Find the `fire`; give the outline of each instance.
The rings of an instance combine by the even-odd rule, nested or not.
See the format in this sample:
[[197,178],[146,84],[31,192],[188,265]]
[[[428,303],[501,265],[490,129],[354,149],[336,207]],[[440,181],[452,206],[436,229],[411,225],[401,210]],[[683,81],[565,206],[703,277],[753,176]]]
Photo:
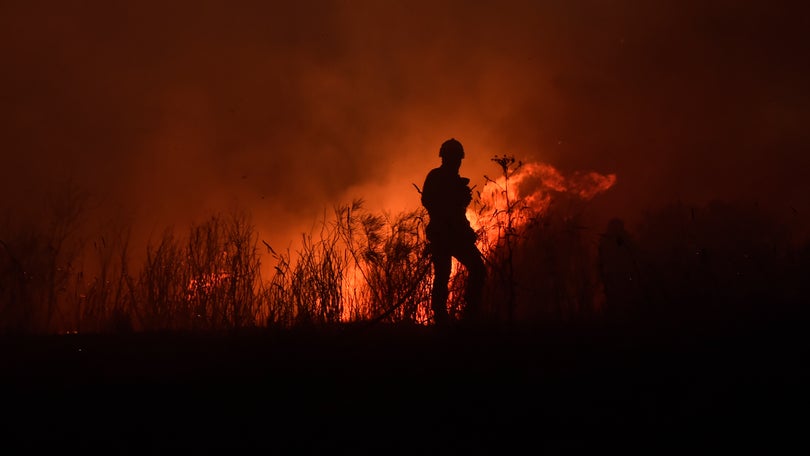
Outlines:
[[546,212],[555,196],[565,194],[586,201],[607,190],[615,184],[616,174],[601,174],[593,171],[573,173],[567,176],[549,164],[534,162],[526,163],[516,162],[511,157],[497,157],[492,160],[501,165],[504,174],[494,179],[486,177],[486,183],[481,191],[477,193],[478,199],[467,211],[467,216],[476,232],[484,231],[485,237],[479,240],[479,244],[486,243],[493,245],[505,230],[519,229],[535,217]]
[[190,279],[187,287],[188,291],[187,298],[188,302],[193,302],[201,296],[210,295],[218,288],[224,286],[226,282],[231,276],[231,274],[224,272],[214,273],[204,274],[197,278]]
[[[336,211],[334,221],[324,224],[321,241],[305,241],[298,262],[278,255],[267,245],[273,257],[283,259],[277,267],[272,289],[281,293],[276,300],[292,307],[290,311],[295,317],[303,309],[305,317],[328,322],[392,317],[427,324],[431,321],[429,306],[431,265],[425,249],[423,227],[425,221],[422,212],[405,213],[402,218],[379,215],[364,210],[359,202]],[[504,239],[504,233],[511,229],[519,229],[538,215],[548,210],[553,200],[563,195],[586,201],[615,185],[616,176],[590,172],[579,172],[566,175],[548,164],[538,163],[522,163],[507,158],[495,160],[503,167],[503,174],[496,179],[486,178],[486,184],[476,194],[466,214],[473,228],[485,234],[479,238],[479,248],[486,255]],[[203,284],[214,286],[224,278],[211,276],[203,279],[198,288]],[[452,278],[459,270],[458,262],[452,261]],[[453,302],[455,290],[451,289],[449,302]],[[403,309],[400,314],[388,312]]]

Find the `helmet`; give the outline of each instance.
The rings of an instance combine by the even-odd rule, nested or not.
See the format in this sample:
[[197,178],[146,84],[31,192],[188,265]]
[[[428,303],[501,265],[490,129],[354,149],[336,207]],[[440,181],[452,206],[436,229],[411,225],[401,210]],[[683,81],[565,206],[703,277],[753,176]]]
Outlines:
[[443,143],[440,148],[439,156],[443,158],[464,158],[464,150],[462,145],[457,139],[451,138]]

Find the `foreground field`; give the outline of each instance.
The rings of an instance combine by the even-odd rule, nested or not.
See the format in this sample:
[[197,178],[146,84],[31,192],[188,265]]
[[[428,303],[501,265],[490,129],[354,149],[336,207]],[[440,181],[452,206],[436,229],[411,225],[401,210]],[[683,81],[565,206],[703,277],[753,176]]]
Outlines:
[[514,328],[457,329],[440,333],[433,328],[380,326],[284,331],[261,331],[226,334],[166,333],[5,337],[2,346],[4,444],[20,449],[52,448],[65,451],[148,454],[275,450],[288,454],[364,451],[380,454],[485,453],[521,452],[622,449],[658,453],[752,448],[773,450],[804,445],[808,409],[806,349],[808,339],[800,320],[719,326],[714,324],[640,326],[576,323]]

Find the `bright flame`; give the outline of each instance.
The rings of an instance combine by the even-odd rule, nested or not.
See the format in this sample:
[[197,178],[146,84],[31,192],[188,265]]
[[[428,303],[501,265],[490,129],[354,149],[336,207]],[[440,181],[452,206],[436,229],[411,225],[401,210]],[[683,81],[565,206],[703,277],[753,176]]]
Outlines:
[[486,239],[480,239],[479,243],[487,242],[491,244],[496,241],[506,226],[517,229],[526,224],[531,218],[547,211],[554,197],[561,194],[567,194],[585,201],[589,200],[612,187],[617,179],[615,174],[604,175],[594,172],[578,172],[565,176],[553,166],[543,163],[532,162],[520,164],[515,168],[505,170],[505,174],[493,179],[487,178],[487,182],[480,192],[477,204],[468,208],[467,216],[476,232],[484,228]]

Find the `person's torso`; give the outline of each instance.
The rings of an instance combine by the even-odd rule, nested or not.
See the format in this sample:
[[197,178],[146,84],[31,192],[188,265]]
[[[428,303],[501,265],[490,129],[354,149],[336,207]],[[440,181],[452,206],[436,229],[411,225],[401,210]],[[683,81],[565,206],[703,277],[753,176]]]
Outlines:
[[470,191],[466,184],[467,180],[462,179],[458,174],[440,167],[430,171],[423,186],[422,201],[423,206],[427,209],[431,225],[435,228],[441,228],[449,230],[468,228],[470,223],[466,217],[466,210],[470,200]]

